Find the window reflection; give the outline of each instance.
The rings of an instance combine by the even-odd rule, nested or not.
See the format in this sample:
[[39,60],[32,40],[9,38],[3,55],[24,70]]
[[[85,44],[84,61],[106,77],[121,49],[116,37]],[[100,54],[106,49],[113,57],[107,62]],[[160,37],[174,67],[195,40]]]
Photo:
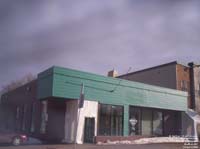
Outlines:
[[121,106],[117,106],[101,104],[100,107],[100,120],[99,125],[100,123],[99,130],[99,135],[108,136],[122,136],[123,134],[123,107]]
[[156,109],[145,108],[130,106],[129,111],[129,135],[133,136],[136,135],[144,135],[149,136],[153,135],[155,136],[159,136],[163,135],[163,116],[162,111],[160,111]]
[[163,118],[162,113],[163,112],[158,111],[153,111],[153,135],[158,136],[164,135],[163,134],[163,123],[162,116]]
[[140,132],[141,128],[141,112],[140,108],[132,107],[130,107],[129,120],[129,133],[132,137],[134,135],[140,135],[141,133],[140,134],[141,130]]
[[142,109],[142,135],[148,135],[146,136],[152,135],[152,110],[146,109]]

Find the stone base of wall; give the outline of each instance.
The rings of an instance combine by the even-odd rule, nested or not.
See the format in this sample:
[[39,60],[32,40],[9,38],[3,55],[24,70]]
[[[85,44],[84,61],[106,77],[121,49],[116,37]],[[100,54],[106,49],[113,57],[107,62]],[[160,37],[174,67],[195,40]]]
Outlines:
[[95,143],[106,143],[110,141],[112,142],[113,141],[131,141],[136,140],[142,138],[146,138],[150,136],[96,136],[95,139]]

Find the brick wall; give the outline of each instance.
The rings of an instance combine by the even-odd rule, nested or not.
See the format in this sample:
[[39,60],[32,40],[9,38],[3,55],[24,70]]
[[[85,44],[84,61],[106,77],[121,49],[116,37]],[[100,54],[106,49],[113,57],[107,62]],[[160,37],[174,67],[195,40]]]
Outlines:
[[188,67],[178,64],[177,63],[176,70],[176,79],[177,89],[180,90],[188,92],[188,107],[191,108],[191,104],[190,89],[190,74],[189,70],[190,71]]
[[[20,87],[2,95],[2,99],[1,106],[5,108],[4,109],[2,115],[6,115],[7,116],[2,119],[4,120],[0,122],[3,129],[9,129],[14,131],[26,133],[26,134],[34,136],[38,136],[40,135],[40,131],[41,111],[41,103],[37,98],[37,80],[35,80]],[[32,110],[32,106],[34,102],[36,108],[35,113],[35,118],[34,122],[35,130],[34,132],[31,132],[31,128]]]

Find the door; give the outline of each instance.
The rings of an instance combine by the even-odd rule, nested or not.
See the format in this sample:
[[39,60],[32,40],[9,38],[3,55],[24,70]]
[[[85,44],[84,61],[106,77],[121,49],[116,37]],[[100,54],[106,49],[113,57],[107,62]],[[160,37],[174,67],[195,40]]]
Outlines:
[[87,118],[86,116],[85,120],[84,135],[84,143],[93,143],[94,142],[94,138],[95,124],[95,118]]

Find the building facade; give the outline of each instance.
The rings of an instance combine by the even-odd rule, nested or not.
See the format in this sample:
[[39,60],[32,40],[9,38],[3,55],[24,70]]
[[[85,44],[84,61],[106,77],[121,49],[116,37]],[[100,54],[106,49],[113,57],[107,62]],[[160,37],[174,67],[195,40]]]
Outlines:
[[[54,141],[70,143],[75,143],[94,142],[94,138],[98,139],[98,137],[115,137],[130,136],[134,137],[143,136],[157,136],[180,135],[182,132],[182,125],[181,114],[187,110],[187,93],[180,91],[125,80],[116,78],[108,77],[70,69],[58,67],[52,67],[45,71],[38,74],[37,79],[18,88],[2,95],[1,100],[1,106],[4,110],[4,114],[1,118],[1,128],[6,129],[10,129],[14,131],[19,131],[38,138],[49,141]],[[82,84],[84,84],[84,92],[85,100],[82,108],[79,108],[79,100]]]
[[[170,88],[179,90],[184,91],[188,93],[188,98],[187,102],[188,108],[193,110],[197,113],[200,113],[200,70],[199,66],[192,63],[188,64],[188,66],[186,65],[181,64],[176,61],[169,63],[138,71],[119,76],[117,77],[123,79],[140,82],[158,86]],[[195,123],[192,117],[194,117],[195,113],[191,114],[191,118],[187,118],[187,115],[183,114],[182,118],[185,122],[185,126],[188,130],[190,126],[191,127],[193,128],[191,130],[195,129],[198,126],[195,126],[200,122],[196,122],[196,125]],[[190,134],[194,135],[194,132],[190,132]]]
[[194,65],[193,62],[191,66],[187,66],[182,64],[175,61],[170,63],[169,63],[138,71],[119,76],[117,77],[123,79],[140,82],[148,84],[155,85],[163,87],[185,91],[188,93],[188,108],[192,109],[200,113],[200,88],[199,90],[200,84],[200,69],[199,67],[195,67],[195,63]]
[[194,98],[193,96],[194,100],[194,108],[199,114],[200,112],[200,70],[199,66],[195,66],[193,63],[191,67],[194,69],[192,69],[193,73],[193,77],[194,75],[193,80],[194,78],[193,83],[193,88],[192,88],[194,92],[193,91]]

